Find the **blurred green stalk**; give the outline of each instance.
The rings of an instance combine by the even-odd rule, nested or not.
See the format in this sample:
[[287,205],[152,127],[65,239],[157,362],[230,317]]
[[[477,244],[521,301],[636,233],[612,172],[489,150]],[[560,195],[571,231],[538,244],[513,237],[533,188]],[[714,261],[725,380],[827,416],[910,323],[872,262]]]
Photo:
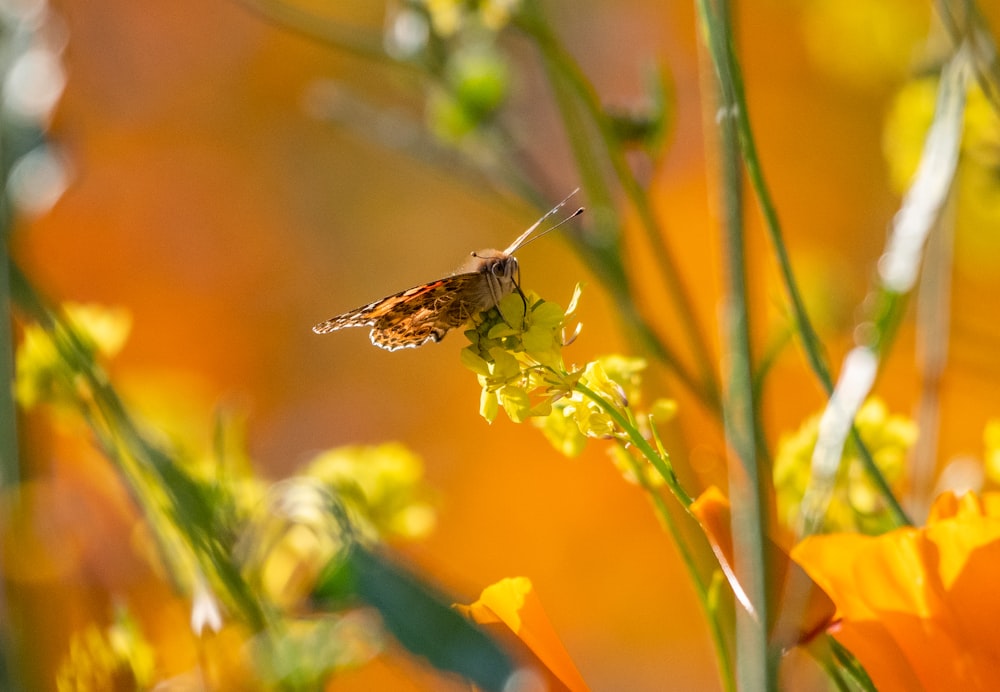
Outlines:
[[726,437],[730,452],[729,489],[732,512],[732,532],[736,577],[749,599],[749,608],[738,608],[736,616],[736,676],[740,689],[750,691],[776,690],[779,653],[769,646],[770,614],[769,599],[774,590],[766,556],[771,488],[769,468],[758,454],[758,419],[754,404],[750,326],[746,273],[743,183],[739,122],[746,115],[733,44],[731,8],[727,0],[699,0],[697,10],[717,80],[714,107],[717,113],[720,160],[720,190],[723,206],[723,272],[725,283],[721,324],[724,363],[723,417]]

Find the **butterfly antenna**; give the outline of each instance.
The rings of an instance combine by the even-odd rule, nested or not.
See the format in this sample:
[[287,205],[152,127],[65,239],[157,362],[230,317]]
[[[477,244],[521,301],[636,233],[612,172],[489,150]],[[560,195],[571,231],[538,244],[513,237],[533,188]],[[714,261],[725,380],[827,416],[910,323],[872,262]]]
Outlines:
[[[504,252],[507,254],[513,253],[525,244],[527,240],[537,228],[560,209],[575,195],[579,192],[580,188],[575,189],[564,199],[547,212],[517,238]],[[581,208],[570,217],[563,221],[563,223],[570,218],[577,215],[583,211]],[[554,229],[550,228],[545,231],[537,237]]]
[[584,207],[580,207],[571,214],[556,224],[548,228],[536,235],[527,239],[513,247],[508,251],[508,254],[512,253],[535,241],[551,232],[556,230],[584,212]]

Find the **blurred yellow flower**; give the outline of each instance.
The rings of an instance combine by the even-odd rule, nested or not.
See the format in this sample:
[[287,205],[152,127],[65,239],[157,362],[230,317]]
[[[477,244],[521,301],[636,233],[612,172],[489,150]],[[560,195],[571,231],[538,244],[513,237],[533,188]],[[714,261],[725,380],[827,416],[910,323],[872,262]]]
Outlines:
[[59,692],[102,692],[118,690],[124,691],[150,688],[154,680],[155,661],[153,649],[140,633],[135,622],[126,616],[119,616],[118,621],[104,630],[92,623],[71,638],[68,652],[55,674],[56,687]]
[[435,33],[441,36],[450,36],[457,32],[461,25],[463,16],[464,6],[463,0],[422,0],[430,18]]
[[[834,494],[822,526],[823,531],[858,531],[864,533],[879,533],[895,525],[875,487],[871,484],[852,441],[847,440],[834,489]],[[916,441],[917,431],[915,424],[905,416],[890,414],[882,400],[873,397],[862,406],[854,423],[863,441],[873,456],[877,467],[890,485],[897,484],[903,479],[906,455]],[[781,435],[773,466],[773,474],[779,520],[785,527],[797,526],[800,505],[809,482],[812,455],[817,439],[820,416],[816,415],[809,418],[797,432]]]
[[370,542],[403,538],[412,539],[423,537],[432,530],[435,522],[434,510],[423,497],[427,492],[422,483],[422,464],[417,456],[400,444],[389,443],[376,446],[353,446],[329,450],[318,455],[300,475],[275,484],[270,493],[270,501],[263,506],[242,544],[247,572],[269,598],[283,610],[294,610],[305,603],[319,575],[345,546],[345,521],[352,538]]
[[525,689],[562,690],[572,692],[585,692],[589,689],[560,640],[546,614],[530,580],[524,577],[504,579],[484,589],[477,601],[468,606],[455,604],[455,608],[470,620],[482,626],[511,652],[521,667],[545,679]]
[[812,61],[823,70],[849,84],[860,88],[871,88],[904,77],[911,66],[915,53],[922,43],[927,33],[930,15],[929,8],[923,3],[915,3],[909,0],[802,0],[802,27],[807,50]]
[[925,528],[903,528],[875,537],[852,534],[836,534],[808,537],[791,552],[794,558],[830,594],[837,606],[839,623],[832,633],[857,656],[879,690],[993,689],[1000,678],[1000,642],[995,633],[1000,614],[1000,601],[996,597],[996,576],[1000,571],[1000,494],[961,496],[947,493],[937,499]]
[[[72,404],[81,394],[82,383],[77,381],[70,366],[62,360],[54,338],[68,338],[59,326],[54,335],[37,323],[25,325],[23,337],[16,354],[15,395],[21,406],[30,408],[41,402],[59,405]],[[89,304],[65,303],[63,309],[66,319],[81,343],[95,358],[110,359],[121,350],[131,329],[131,316],[126,310]]]
[[429,15],[435,33],[443,37],[450,37],[462,30],[471,19],[475,20],[475,24],[494,32],[505,27],[522,0],[479,0],[475,3],[464,0],[420,0]]
[[[964,267],[992,273],[995,269],[994,263],[1000,253],[1000,234],[991,231],[1000,227],[1000,178],[996,175],[1000,166],[1000,118],[989,99],[975,83],[969,87],[966,99],[960,159],[954,185],[956,238],[955,243],[956,261]],[[893,187],[901,193],[908,187],[917,169],[925,137],[933,119],[938,82],[937,76],[912,79],[897,93],[886,121],[883,145]]]
[[325,451],[310,462],[303,472],[306,477],[318,480],[348,506],[356,523],[353,528],[363,536],[388,540],[399,538],[418,539],[427,536],[433,529],[436,521],[434,509],[425,498],[428,492],[423,483],[423,464],[417,455],[400,443],[386,443],[376,446],[348,446]]

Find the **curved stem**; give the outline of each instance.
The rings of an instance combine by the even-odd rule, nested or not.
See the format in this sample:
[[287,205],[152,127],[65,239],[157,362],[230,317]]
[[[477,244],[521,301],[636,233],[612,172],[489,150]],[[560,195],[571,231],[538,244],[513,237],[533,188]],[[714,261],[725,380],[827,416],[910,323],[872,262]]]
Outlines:
[[[716,612],[711,591],[711,584],[703,578],[698,563],[681,530],[662,497],[648,480],[645,471],[634,457],[629,455],[636,476],[653,503],[658,517],[671,536],[691,579],[700,603],[706,614],[711,636],[719,661],[720,672],[725,689],[730,692],[736,688],[731,675],[732,663],[721,621]],[[697,523],[697,519],[691,511],[693,500],[683,488],[674,473],[667,454],[658,452],[639,431],[627,408],[628,415],[584,384],[577,382],[574,389],[593,402],[614,421],[617,426],[628,435],[628,440],[658,472],[686,514]]]
[[[582,105],[596,128],[604,147],[604,151],[619,183],[637,212],[652,249],[661,268],[661,273],[698,363],[701,385],[710,396],[701,396],[715,413],[719,411],[718,384],[707,341],[687,289],[681,278],[677,262],[665,240],[665,234],[645,192],[634,176],[621,146],[592,86],[572,57],[544,22],[521,16],[518,25],[537,42],[547,64],[558,73],[560,83],[567,85]],[[565,117],[567,109],[564,104],[562,108]]]

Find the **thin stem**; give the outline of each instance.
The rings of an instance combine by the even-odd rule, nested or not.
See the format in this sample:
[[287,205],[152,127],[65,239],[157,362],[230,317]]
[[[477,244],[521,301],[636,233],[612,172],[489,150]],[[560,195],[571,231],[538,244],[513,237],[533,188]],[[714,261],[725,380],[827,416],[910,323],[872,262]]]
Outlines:
[[[21,474],[17,428],[17,413],[14,397],[14,341],[12,325],[10,286],[10,260],[7,241],[11,230],[10,200],[4,191],[0,191],[0,493],[7,497],[15,498]],[[8,602],[5,580],[0,580],[0,623],[4,623],[0,628],[0,689],[20,690],[20,685],[15,677],[14,662],[21,658],[17,654],[19,646]],[[6,141],[0,141],[0,161],[5,149]],[[3,571],[3,560],[0,556],[0,575]]]
[[[690,577],[709,624],[710,632],[720,664],[720,673],[725,689],[730,692],[735,688],[731,674],[732,668],[730,655],[720,620],[717,616],[710,591],[711,585],[703,577],[697,561],[678,525],[662,497],[646,479],[645,471],[629,453],[636,476],[652,501],[662,523],[672,537]],[[573,388],[593,402],[614,421],[617,426],[628,435],[628,440],[657,471],[688,517],[697,523],[697,519],[691,511],[693,500],[683,488],[673,471],[667,455],[659,453],[640,432],[632,419],[630,411],[627,416],[616,406],[582,383],[577,382]],[[697,535],[704,536],[700,531]]]
[[638,182],[629,166],[623,150],[592,86],[571,56],[544,22],[521,17],[518,25],[536,41],[547,63],[557,70],[561,82],[567,85],[583,106],[597,130],[607,156],[619,183],[636,210],[661,269],[671,300],[675,306],[698,363],[702,387],[712,395],[709,399],[702,395],[702,400],[711,403],[710,410],[719,411],[717,394],[718,386],[714,368],[709,356],[710,350],[686,286],[681,279],[678,264],[665,240],[665,234],[644,190]]
[[[717,22],[705,22],[704,26],[708,35],[708,47],[722,88],[731,95],[731,116],[734,120],[739,145],[748,178],[761,210],[790,306],[793,320],[808,363],[828,397],[833,391],[834,385],[830,371],[822,354],[821,342],[808,316],[788,254],[776,208],[765,180],[750,123],[741,70],[734,54],[726,27]],[[867,475],[878,490],[890,513],[899,525],[910,525],[910,521],[876,465],[870,451],[861,439],[856,429],[852,427],[851,435]],[[707,6],[707,0],[698,0],[699,9]]]
[[693,500],[682,487],[668,460],[660,455],[626,416],[614,405],[582,383],[578,382],[573,387],[601,408],[628,436],[629,440],[656,469],[679,502],[689,512]]
[[347,27],[317,14],[294,6],[280,0],[238,0],[242,5],[265,20],[306,37],[351,53],[359,57],[418,70],[418,64],[394,59],[384,49],[381,35],[354,27]]
[[[732,669],[732,661],[721,619],[715,616],[711,605],[712,599],[710,595],[712,584],[705,584],[699,579],[693,579],[692,582],[699,599],[708,615],[707,622],[711,639],[719,660],[719,668],[725,692],[735,692],[735,681],[731,674]],[[649,480],[641,463],[628,450],[624,441],[617,440],[618,444],[624,449],[638,483],[646,493],[661,524],[674,539],[675,544],[680,547],[680,531],[663,497]],[[692,564],[689,568],[694,575],[697,567]]]
[[[65,323],[48,308],[16,265],[11,264],[12,291],[19,309],[34,319],[51,334],[60,357],[85,387],[92,401],[80,403],[84,416],[105,452],[115,462],[143,512],[148,516],[154,529],[162,529],[161,521],[165,521],[183,537],[183,543],[195,552],[193,558],[200,564],[207,562],[226,589],[232,603],[250,627],[258,631],[264,628],[267,616],[263,606],[240,575],[226,546],[218,539],[212,519],[213,509],[199,487],[167,455],[146,439],[103,371],[70,324]],[[164,545],[182,547],[164,533],[159,537]],[[167,553],[168,562],[175,565]]]

